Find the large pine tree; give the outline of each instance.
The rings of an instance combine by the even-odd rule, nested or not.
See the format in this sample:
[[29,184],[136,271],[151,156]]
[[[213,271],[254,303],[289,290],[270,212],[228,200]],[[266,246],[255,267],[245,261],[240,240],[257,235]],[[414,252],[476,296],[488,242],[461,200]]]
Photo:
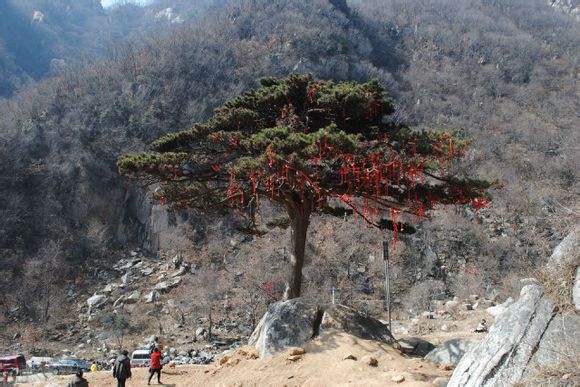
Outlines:
[[206,122],[196,124],[190,129],[164,136],[152,143],[151,151],[121,156],[118,163],[121,172],[146,184],[161,184],[155,196],[173,209],[194,208],[205,210],[228,207],[254,212],[259,209],[260,200],[266,199],[280,204],[287,212],[292,230],[291,251],[291,268],[286,294],[289,299],[300,296],[306,239],[310,216],[316,211],[342,215],[349,213],[362,218],[371,225],[392,230],[396,239],[398,232],[413,232],[408,221],[420,221],[438,204],[470,204],[477,208],[485,205],[489,182],[453,176],[448,173],[449,166],[461,157],[470,140],[459,138],[458,132],[434,131],[414,131],[405,126],[392,124],[385,118],[394,111],[393,101],[385,96],[384,88],[375,79],[366,83],[349,82],[315,81],[309,74],[292,74],[284,79],[262,78],[260,88],[228,101]]

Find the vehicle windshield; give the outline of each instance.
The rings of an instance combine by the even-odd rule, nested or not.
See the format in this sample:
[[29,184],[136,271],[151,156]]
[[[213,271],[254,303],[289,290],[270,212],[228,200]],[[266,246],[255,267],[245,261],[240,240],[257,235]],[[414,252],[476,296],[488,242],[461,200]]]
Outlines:
[[143,359],[147,360],[149,359],[149,355],[147,354],[134,354],[132,358],[134,360],[143,360]]

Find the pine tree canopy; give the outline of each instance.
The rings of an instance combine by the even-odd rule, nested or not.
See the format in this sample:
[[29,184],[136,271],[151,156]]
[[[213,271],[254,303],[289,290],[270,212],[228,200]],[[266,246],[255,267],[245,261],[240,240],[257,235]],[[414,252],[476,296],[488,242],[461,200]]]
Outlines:
[[439,204],[471,205],[477,209],[487,205],[490,182],[450,175],[449,170],[470,145],[470,140],[462,137],[460,131],[413,130],[406,126],[393,124],[385,118],[394,112],[394,104],[376,79],[365,83],[349,82],[315,81],[310,74],[292,74],[285,78],[265,78],[260,81],[261,87],[225,102],[206,122],[195,124],[189,129],[161,137],[151,145],[151,151],[121,156],[118,165],[122,173],[148,184],[161,184],[154,197],[174,209],[189,208],[209,209],[226,207],[256,210],[263,199],[281,203],[289,214],[307,218],[312,212],[325,212],[342,215],[347,212],[360,217],[370,224],[398,232],[410,232],[414,229],[408,224],[421,219]]

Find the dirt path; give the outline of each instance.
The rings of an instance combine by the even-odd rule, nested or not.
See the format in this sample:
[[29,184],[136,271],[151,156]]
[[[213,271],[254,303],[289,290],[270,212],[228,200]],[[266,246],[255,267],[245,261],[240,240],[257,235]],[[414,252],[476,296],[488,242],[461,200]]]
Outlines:
[[[325,334],[305,346],[306,353],[300,360],[290,361],[286,352],[266,359],[255,359],[255,349],[248,347],[238,349],[219,362],[209,366],[178,366],[174,368],[165,367],[161,378],[166,386],[336,386],[379,386],[392,385],[415,386],[432,386],[432,381],[438,377],[448,377],[451,372],[438,369],[435,365],[427,363],[421,359],[409,358],[390,346],[372,341],[359,339],[353,336],[341,332]],[[110,386],[116,384],[110,372],[102,371],[85,375],[91,387]],[[21,386],[66,386],[73,376],[49,376],[48,380],[17,385]],[[127,382],[127,387],[145,386],[147,382],[147,369],[135,369],[133,377]],[[366,356],[372,356],[378,360],[378,365],[374,368],[361,360]],[[391,381],[393,377],[402,377],[406,380],[398,384]],[[348,354],[352,354],[358,360],[342,360]]]

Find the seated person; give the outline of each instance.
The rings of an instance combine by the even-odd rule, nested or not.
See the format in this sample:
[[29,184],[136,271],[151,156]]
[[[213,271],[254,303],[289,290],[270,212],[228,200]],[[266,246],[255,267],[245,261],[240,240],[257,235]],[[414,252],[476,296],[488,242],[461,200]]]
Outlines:
[[83,371],[79,369],[76,373],[75,378],[67,385],[70,387],[87,387],[89,386],[88,382],[83,376]]
[[478,325],[474,332],[480,333],[487,332],[489,328],[487,323],[485,319],[482,319],[480,323]]

